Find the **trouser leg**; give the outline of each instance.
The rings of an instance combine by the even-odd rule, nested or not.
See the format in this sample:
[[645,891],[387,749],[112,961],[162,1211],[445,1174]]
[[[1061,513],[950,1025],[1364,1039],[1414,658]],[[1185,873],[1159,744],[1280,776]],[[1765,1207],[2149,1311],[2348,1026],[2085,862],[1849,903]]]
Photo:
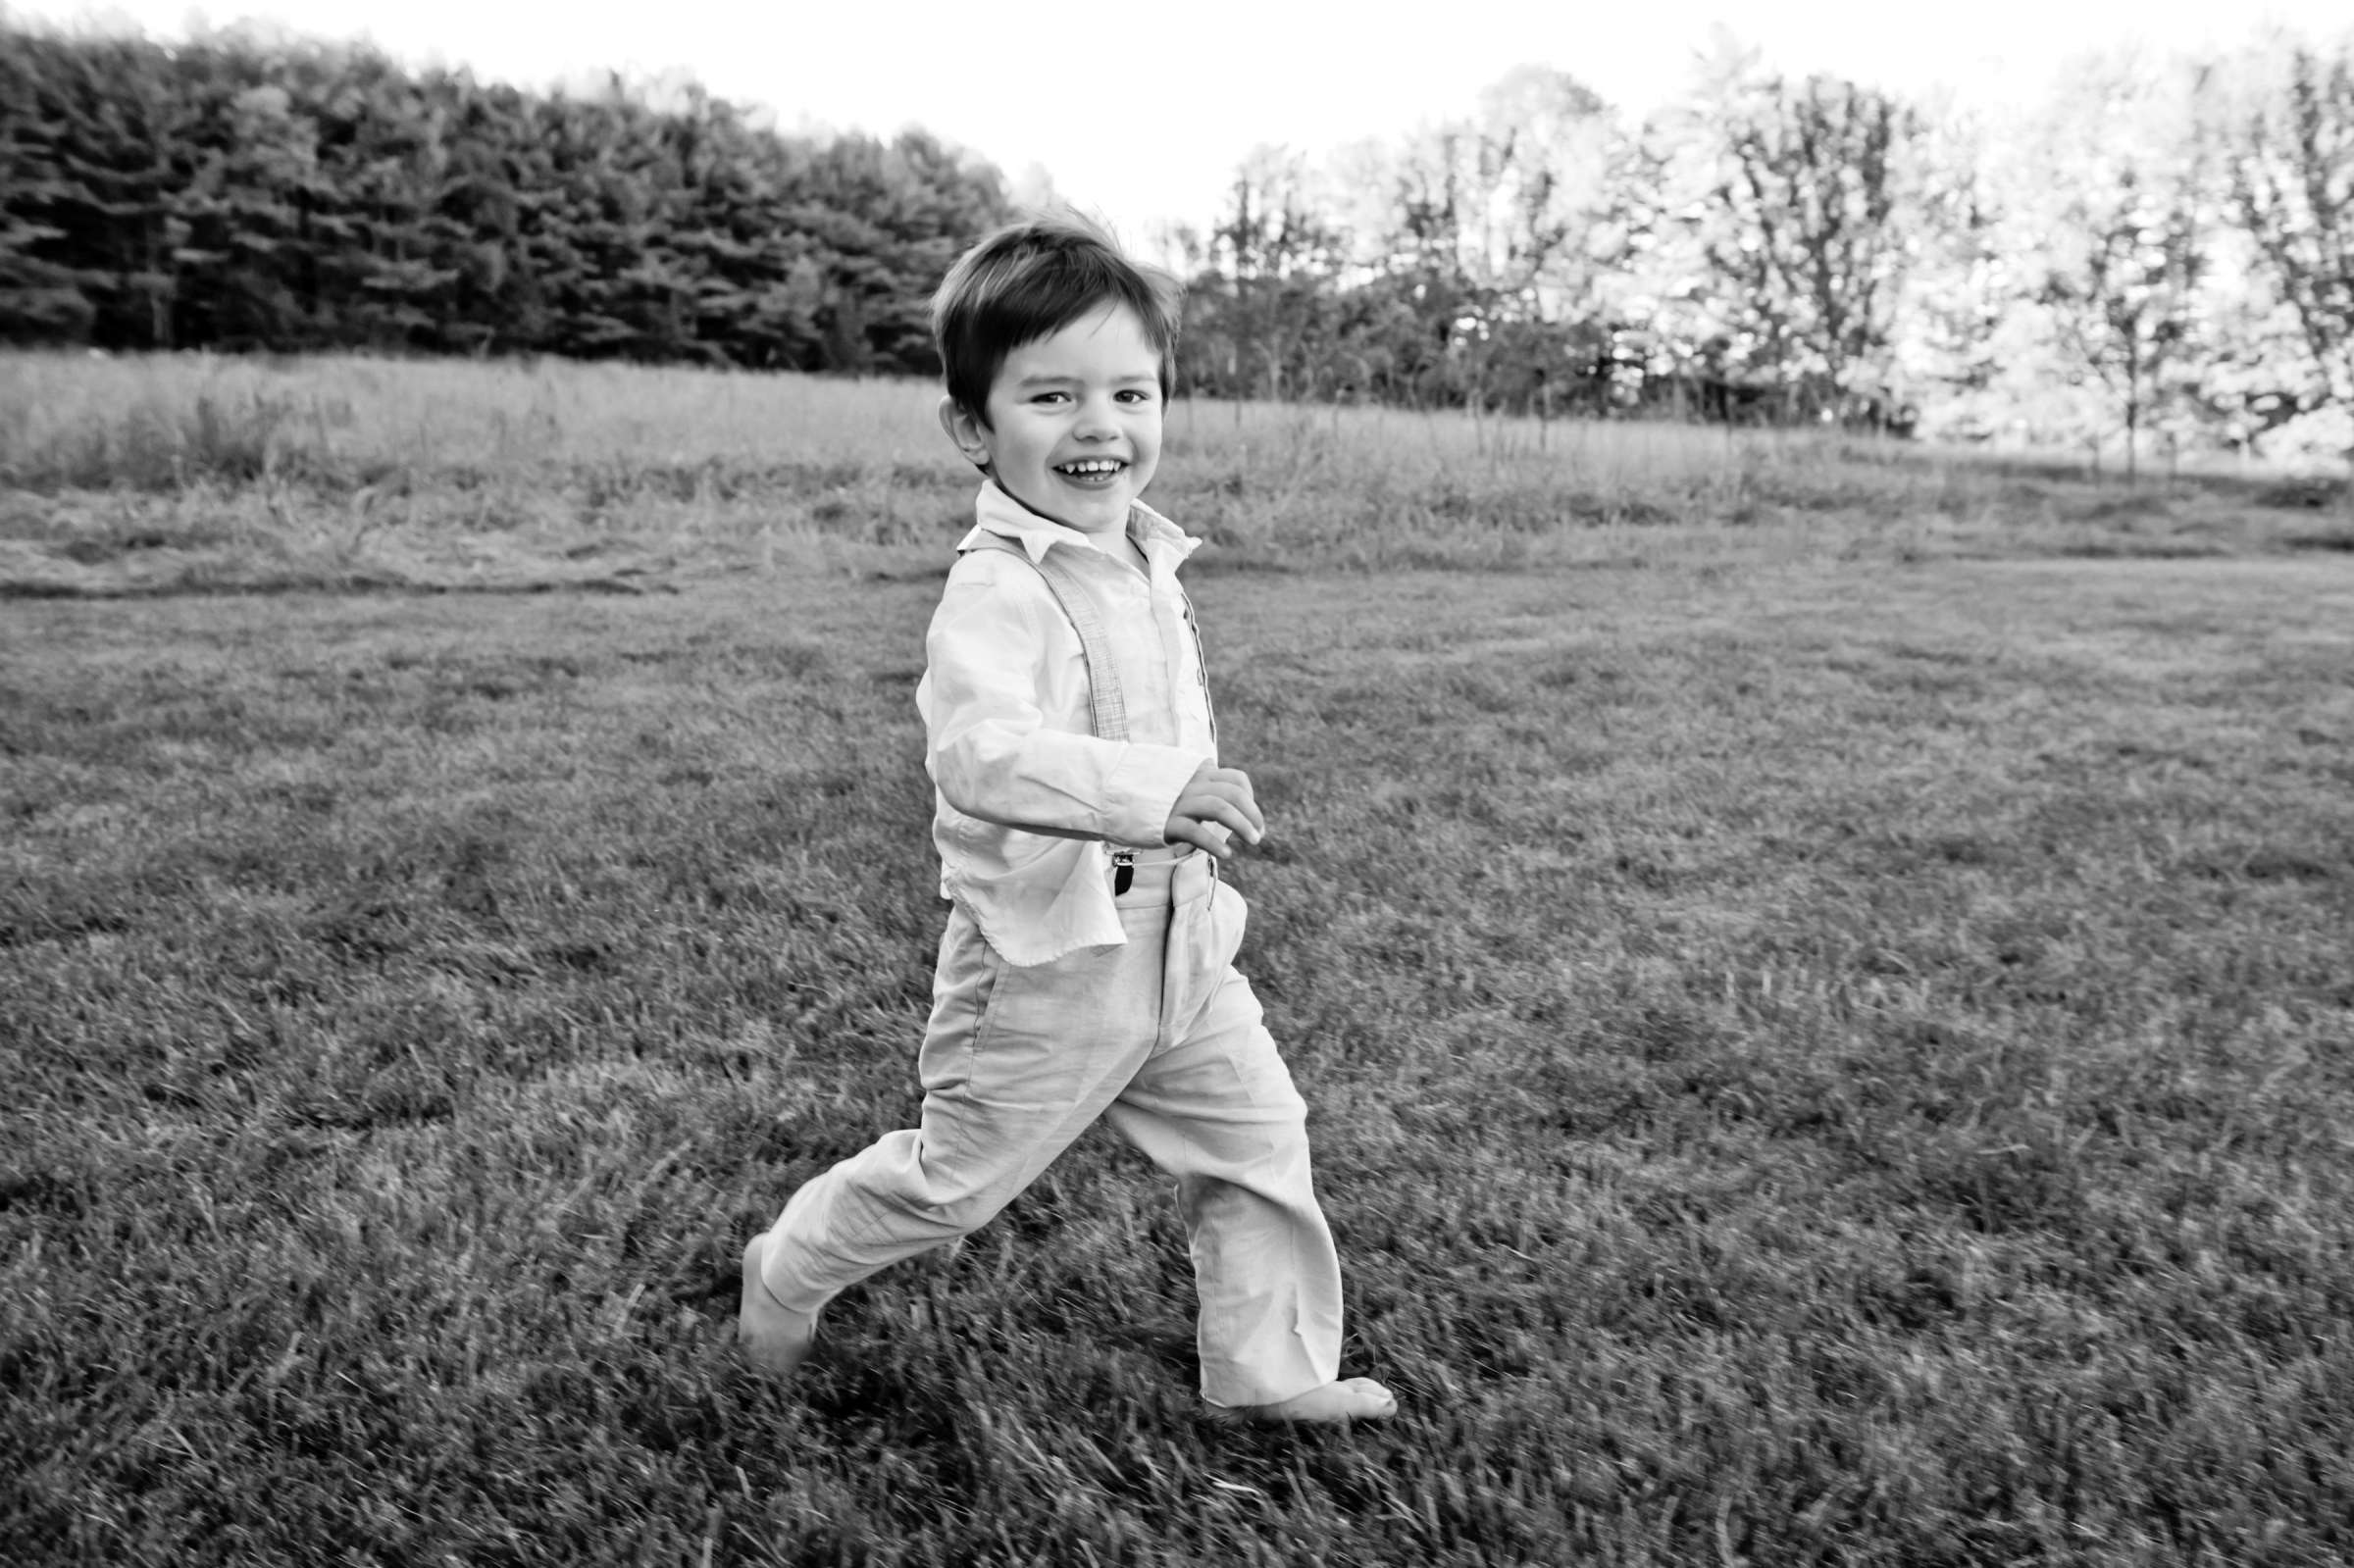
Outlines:
[[1007,966],[986,943],[961,909],[952,910],[935,980],[934,1004],[918,1067],[925,1093],[919,1127],[893,1133],[807,1183],[794,1193],[772,1231],[763,1261],[763,1281],[788,1310],[812,1312],[839,1291],[894,1263],[965,1235],[987,1223],[1045,1169],[1130,1082],[1156,1039],[1167,907],[1130,907],[1120,908],[1127,945],[1030,967]]
[[1200,1297],[1198,1339],[1203,1397],[1227,1406],[1277,1402],[1335,1380],[1342,1333],[1342,1290],[1337,1252],[1313,1189],[1304,1106],[1248,984],[1231,966],[1245,913],[1240,896],[1188,865],[1167,941],[1163,1042],[1103,1115],[1178,1182],[1178,1204],[1188,1235]]

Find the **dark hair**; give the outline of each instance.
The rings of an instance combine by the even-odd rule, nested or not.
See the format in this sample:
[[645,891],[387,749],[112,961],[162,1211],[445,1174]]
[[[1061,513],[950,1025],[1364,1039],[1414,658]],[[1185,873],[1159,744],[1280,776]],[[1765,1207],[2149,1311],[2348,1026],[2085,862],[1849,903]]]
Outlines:
[[1164,401],[1173,390],[1179,286],[1168,275],[1129,260],[1101,228],[1073,212],[1012,224],[985,237],[954,264],[933,298],[932,323],[947,396],[986,425],[986,399],[995,379],[1011,351],[1054,332],[1106,303],[1132,309],[1160,357],[1159,381]]

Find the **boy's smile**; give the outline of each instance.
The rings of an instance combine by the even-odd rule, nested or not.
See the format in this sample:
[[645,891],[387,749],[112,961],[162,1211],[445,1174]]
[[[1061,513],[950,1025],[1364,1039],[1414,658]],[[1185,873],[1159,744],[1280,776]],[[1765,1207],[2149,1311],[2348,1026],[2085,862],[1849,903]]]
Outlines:
[[1151,481],[1159,456],[1162,429],[1160,355],[1133,311],[1117,304],[1105,306],[1008,353],[988,393],[985,422],[946,399],[940,412],[945,430],[971,460],[984,463],[999,486],[1032,511],[1092,535],[1123,534],[1131,505]]

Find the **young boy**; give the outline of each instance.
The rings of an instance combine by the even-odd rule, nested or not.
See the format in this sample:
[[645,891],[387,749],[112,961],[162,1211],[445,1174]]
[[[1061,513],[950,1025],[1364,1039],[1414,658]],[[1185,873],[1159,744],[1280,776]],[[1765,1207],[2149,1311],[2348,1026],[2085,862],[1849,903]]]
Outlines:
[[1390,1416],[1395,1400],[1370,1379],[1337,1380],[1343,1307],[1336,1251],[1312,1189],[1304,1109],[1249,986],[1231,966],[1244,927],[1245,903],[1216,874],[1233,835],[1256,844],[1265,829],[1247,774],[1220,766],[1199,643],[1175,569],[1197,543],[1137,499],[1153,477],[1173,372],[1174,289],[1075,219],[1002,228],[960,259],[935,297],[934,326],[945,370],[944,430],[986,478],[928,635],[928,668],[915,695],[926,724],[944,895],[951,901],[918,1070],[925,1092],[919,1129],[891,1134],[798,1189],[772,1229],[743,1250],[740,1340],[754,1364],[787,1375],[808,1355],[819,1311],[834,1294],[894,1262],[956,1239],[987,1223],[1100,1116],[1174,1177],[1199,1289],[1202,1393],[1212,1405],[1260,1420],[1328,1422]]

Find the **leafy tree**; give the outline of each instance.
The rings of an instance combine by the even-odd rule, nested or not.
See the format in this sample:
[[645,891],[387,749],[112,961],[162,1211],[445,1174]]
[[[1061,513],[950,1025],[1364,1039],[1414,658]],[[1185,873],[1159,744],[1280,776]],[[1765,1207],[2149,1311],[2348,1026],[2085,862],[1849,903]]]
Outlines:
[[1390,145],[1368,142],[1342,150],[1319,176],[1284,150],[1259,148],[1238,171],[1228,210],[1210,233],[1187,235],[1194,287],[1187,325],[1189,385],[1246,395],[1345,397],[1545,411],[1583,400],[1590,384],[1608,384],[1609,335],[1589,325],[1601,266],[1589,241],[1592,212],[1603,202],[1612,135],[1606,106],[1569,76],[1543,68],[1519,68],[1483,93],[1477,116],[1425,127]]
[[1303,160],[1282,148],[1260,147],[1245,159],[1230,188],[1230,208],[1206,238],[1189,232],[1181,236],[1195,274],[1182,334],[1189,385],[1229,395],[1274,398],[1334,392],[1351,381],[1347,356],[1338,346],[1337,271],[1342,264],[1340,238],[1307,180]]
[[2354,414],[2354,36],[2326,51],[2286,42],[2250,62],[2239,82],[2240,104],[2229,122],[2226,156],[2232,199],[2261,271],[2297,325],[2313,401]]
[[2033,207],[2042,235],[2035,297],[2046,307],[2064,344],[2113,393],[2123,417],[2128,482],[2137,472],[2139,435],[2150,409],[2178,391],[2169,377],[2188,360],[2197,327],[2197,297],[2206,263],[2206,146],[2194,101],[2201,77],[2150,70],[2130,54],[2084,61],[2069,77],[2070,87],[2034,136],[2036,186],[2048,195]]
[[1734,85],[1720,111],[1721,148],[1709,210],[1694,220],[1705,228],[1704,251],[1713,273],[1725,283],[1729,323],[1742,364],[1774,378],[1800,409],[1837,409],[1840,400],[1884,379],[1910,255],[1904,229],[1915,220],[1907,160],[1923,127],[1917,112],[1888,95],[1836,78],[1816,76],[1794,84],[1776,76]]
[[1595,268],[1583,240],[1603,205],[1614,135],[1608,109],[1600,97],[1569,75],[1549,68],[1524,66],[1510,72],[1482,92],[1472,133],[1458,142],[1470,167],[1465,171],[1464,242],[1458,249],[1466,277],[1521,318],[1548,322],[1580,313],[1587,303]]
[[[2034,269],[2032,246],[2021,246],[2008,227],[2012,206],[1989,167],[1986,126],[1973,116],[1944,105],[1929,114],[1915,155],[1919,172],[1917,219],[1911,238],[1913,252],[1896,330],[1894,389],[1915,404],[1934,390],[1948,407],[1981,405],[2011,363],[1998,344]],[[1961,418],[1982,417],[1982,408],[1972,408]]]

